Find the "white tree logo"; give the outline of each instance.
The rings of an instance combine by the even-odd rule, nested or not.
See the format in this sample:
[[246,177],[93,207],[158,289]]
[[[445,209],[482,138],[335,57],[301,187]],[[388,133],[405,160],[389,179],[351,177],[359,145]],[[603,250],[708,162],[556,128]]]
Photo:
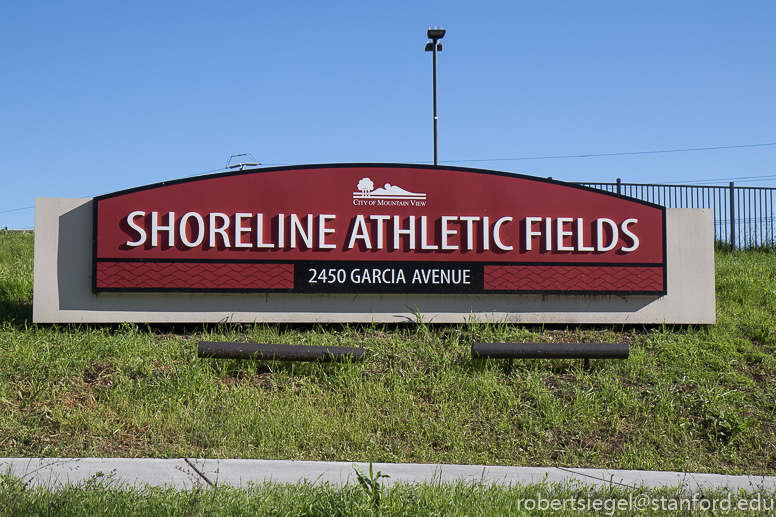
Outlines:
[[362,194],[366,195],[374,189],[374,184],[372,180],[367,177],[363,177],[358,183],[357,187],[362,193]]
[[353,192],[353,199],[388,200],[425,200],[427,194],[411,192],[400,187],[386,182],[383,187],[375,188],[374,182],[369,177],[364,177],[358,182],[357,186],[358,192]]

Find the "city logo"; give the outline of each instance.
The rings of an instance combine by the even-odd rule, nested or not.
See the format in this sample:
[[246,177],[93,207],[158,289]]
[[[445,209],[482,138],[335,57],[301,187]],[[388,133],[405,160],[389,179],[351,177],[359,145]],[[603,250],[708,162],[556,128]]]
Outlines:
[[426,193],[416,193],[408,191],[398,186],[387,183],[382,187],[375,189],[373,181],[369,177],[364,177],[359,181],[357,186],[358,192],[353,192],[353,199],[395,200],[426,200]]

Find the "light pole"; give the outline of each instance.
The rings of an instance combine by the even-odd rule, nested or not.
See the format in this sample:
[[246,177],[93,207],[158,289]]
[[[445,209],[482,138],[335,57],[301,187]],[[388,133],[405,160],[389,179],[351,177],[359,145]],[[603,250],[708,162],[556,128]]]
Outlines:
[[444,37],[446,31],[442,28],[437,29],[436,27],[433,29],[429,28],[427,32],[427,37],[433,41],[426,43],[425,51],[433,51],[433,108],[434,140],[434,166],[438,165],[438,125],[437,102],[437,51],[442,51],[442,44],[438,41]]

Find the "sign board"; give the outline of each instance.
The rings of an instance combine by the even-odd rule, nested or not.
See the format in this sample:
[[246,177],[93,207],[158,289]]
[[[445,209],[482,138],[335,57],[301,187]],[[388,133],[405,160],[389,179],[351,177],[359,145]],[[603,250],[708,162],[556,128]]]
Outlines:
[[617,294],[663,295],[667,293],[666,214],[664,207],[575,185],[500,172],[448,167],[351,164],[256,169],[162,183],[97,197],[93,202],[92,292],[241,292],[319,294]]

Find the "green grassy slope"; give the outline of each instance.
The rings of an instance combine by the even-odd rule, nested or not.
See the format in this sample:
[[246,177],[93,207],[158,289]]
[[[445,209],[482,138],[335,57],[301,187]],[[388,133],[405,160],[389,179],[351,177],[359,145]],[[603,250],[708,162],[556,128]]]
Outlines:
[[[591,328],[547,329],[500,324],[281,327],[269,325],[226,325],[186,330],[135,326],[39,326],[31,324],[32,236],[0,232],[0,456],[86,456],[225,457],[506,464],[752,473],[773,473],[776,463],[775,394],[776,254],[769,252],[717,252],[717,325],[698,328]],[[628,361],[597,361],[590,372],[582,371],[580,361],[518,361],[508,376],[503,361],[471,361],[470,341],[626,341],[632,346]],[[366,347],[368,358],[361,364],[300,364],[196,359],[198,339],[303,344],[355,345]]]

